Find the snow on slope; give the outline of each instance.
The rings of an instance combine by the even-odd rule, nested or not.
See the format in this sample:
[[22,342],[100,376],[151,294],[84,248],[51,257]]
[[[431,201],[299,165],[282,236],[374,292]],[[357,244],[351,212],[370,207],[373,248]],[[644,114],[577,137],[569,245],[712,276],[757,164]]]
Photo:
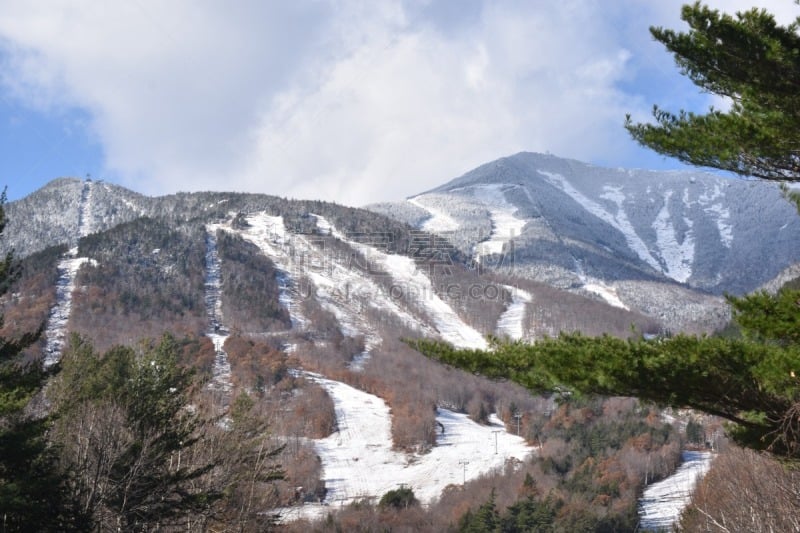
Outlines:
[[615,307],[626,310],[631,310],[628,306],[624,304],[614,288],[600,281],[591,281],[589,282],[584,282],[581,288],[589,292],[599,296],[608,304]]
[[714,202],[720,198],[725,198],[719,183],[715,183],[712,191],[705,191],[698,199],[699,204],[704,207],[704,211],[711,215],[715,215],[715,220],[720,236],[722,244],[727,248],[731,247],[733,240],[733,228],[730,222],[730,210],[721,202]]
[[[374,347],[381,340],[367,322],[364,311],[369,307],[395,315],[408,327],[426,334],[433,334],[432,330],[423,325],[413,316],[398,305],[385,290],[360,270],[352,267],[347,260],[314,245],[307,236],[286,232],[282,218],[260,213],[246,217],[249,227],[241,230],[225,229],[237,232],[244,238],[259,247],[274,263],[286,285],[296,286],[302,274],[313,284],[313,295],[320,304],[335,315],[345,336],[363,334],[368,348]],[[296,289],[281,293],[281,302],[286,305],[293,322],[306,324],[307,320],[301,316],[299,300],[301,296]],[[335,231],[322,217],[317,217],[317,226],[327,232]],[[350,242],[336,234],[345,242]]]
[[430,213],[430,218],[423,223],[420,229],[430,232],[443,232],[454,231],[460,228],[459,223],[448,214],[432,205],[425,203],[426,196],[419,196],[407,199],[408,202]]
[[665,264],[664,272],[667,276],[680,282],[685,282],[692,276],[692,265],[694,261],[695,241],[691,229],[693,222],[687,218],[683,220],[690,229],[683,238],[683,242],[679,242],[675,228],[670,218],[669,203],[674,191],[666,191],[664,199],[664,204],[652,225],[656,233],[656,241]]
[[48,368],[59,361],[65,344],[66,336],[66,329],[71,312],[72,294],[75,288],[75,278],[80,267],[85,263],[96,264],[88,258],[77,258],[77,248],[70,250],[64,258],[60,260],[57,267],[59,274],[56,287],[56,302],[49,315],[44,333],[46,340],[44,351],[44,366]]
[[634,230],[633,226],[622,208],[622,203],[625,197],[620,188],[606,187],[602,198],[610,200],[617,204],[618,209],[616,214],[609,213],[604,207],[585,196],[568,182],[566,178],[558,174],[540,170],[539,173],[543,175],[554,185],[558,187],[571,197],[589,212],[612,226],[622,233],[629,247],[644,261],[655,269],[660,271],[661,267],[658,262],[650,253],[646,245]]
[[[132,211],[136,213],[140,216],[144,216],[146,214],[144,209],[141,207],[134,204],[134,203],[120,195],[115,195],[116,198]],[[114,192],[107,184],[103,183],[103,186],[106,192],[113,195],[115,194]]]
[[[435,328],[444,340],[460,348],[468,348],[487,349],[488,345],[483,335],[464,322],[451,307],[436,294],[430,279],[418,269],[413,259],[406,256],[385,253],[374,247],[349,240],[328,222],[316,214],[319,227],[321,219],[324,226],[331,229],[331,234],[343,242],[362,252],[368,259],[390,275],[393,281],[392,292],[412,297],[422,308],[432,321]],[[338,283],[338,278],[334,278],[334,283]]]
[[92,232],[92,215],[93,185],[91,181],[88,180],[84,182],[81,195],[79,214],[79,238],[88,235]]
[[[49,315],[44,333],[46,341],[44,351],[44,367],[48,368],[59,361],[65,344],[68,323],[71,311],[72,295],[75,288],[75,280],[78,271],[84,263],[97,264],[89,258],[77,258],[78,249],[76,247],[69,250],[59,262],[57,268],[59,275],[56,286],[56,302]],[[80,199],[78,233],[75,237],[75,241],[91,233],[92,182],[87,180],[83,185]]]
[[217,249],[216,232],[219,226],[209,225],[206,229],[206,254],[205,300],[207,315],[209,322],[209,328],[206,334],[213,342],[215,350],[215,358],[212,373],[212,380],[209,384],[210,389],[229,394],[233,388],[231,380],[231,367],[223,347],[230,333],[223,325],[221,294],[221,267]]
[[580,261],[575,259],[575,272],[578,276],[578,278],[582,284],[579,288],[596,295],[603,299],[609,305],[626,310],[631,310],[620,298],[615,288],[600,280],[587,276]]
[[[615,213],[609,212],[601,205],[587,197],[579,191],[563,176],[559,174],[540,170],[539,173],[545,176],[549,181],[571,197],[589,212],[607,223],[622,233],[630,249],[641,259],[656,270],[679,282],[685,282],[692,276],[692,264],[694,260],[695,244],[691,231],[687,232],[683,240],[679,242],[673,222],[670,218],[668,203],[673,191],[667,191],[664,205],[652,225],[656,233],[656,244],[661,262],[653,256],[649,248],[635,230],[624,209],[625,195],[620,186],[604,186],[604,193],[599,197],[613,202],[617,208]],[[691,228],[692,222],[684,217],[684,222]]]
[[[366,498],[378,498],[403,484],[409,487],[423,504],[428,504],[438,497],[447,485],[459,485],[502,467],[510,460],[524,460],[533,450],[522,438],[508,433],[500,420],[492,416],[490,425],[483,426],[468,420],[467,415],[439,409],[436,420],[444,426],[444,433],[437,435],[437,445],[425,454],[406,454],[392,450],[390,409],[382,399],[339,382],[326,379],[316,374],[305,374],[324,387],[333,399],[337,418],[338,431],[326,438],[314,441],[316,450],[321,459],[327,491],[325,504],[340,506]],[[327,506],[307,505],[301,508],[284,510],[281,518],[286,521],[301,518],[319,518],[327,512]]]
[[[473,196],[489,209],[492,222],[492,231],[488,239],[477,244],[475,248],[476,260],[486,255],[502,254],[503,248],[505,244],[521,234],[527,222],[526,220],[518,218],[514,214],[518,209],[506,200],[504,194],[508,187],[498,184],[491,184],[479,186],[470,186]],[[453,189],[452,192],[458,189]]]
[[706,452],[684,451],[682,455],[683,462],[673,475],[659,482],[651,484],[645,489],[639,505],[640,526],[642,530],[671,530],[679,518],[682,511],[688,505],[696,483],[709,469],[713,454]]
[[497,329],[497,334],[501,337],[506,336],[513,340],[519,340],[523,338],[525,329],[524,324],[526,309],[527,304],[532,301],[532,295],[526,291],[512,286],[504,286],[511,294],[512,298],[512,302],[498,320]]
[[308,322],[302,313],[299,303],[299,296],[295,281],[289,272],[294,272],[293,253],[290,236],[285,229],[282,216],[271,216],[264,213],[258,213],[247,218],[248,227],[241,229],[234,229],[227,225],[219,227],[223,230],[238,234],[243,238],[257,246],[275,264],[279,293],[279,302],[286,308],[289,313],[293,328],[304,328]]
[[395,283],[401,285],[407,293],[418,297],[417,302],[423,306],[425,312],[430,316],[436,329],[444,340],[460,348],[486,349],[488,345],[484,337],[476,330],[464,322],[451,307],[436,294],[429,278],[417,269],[413,259],[404,256],[379,253],[379,264],[385,267],[392,277]]

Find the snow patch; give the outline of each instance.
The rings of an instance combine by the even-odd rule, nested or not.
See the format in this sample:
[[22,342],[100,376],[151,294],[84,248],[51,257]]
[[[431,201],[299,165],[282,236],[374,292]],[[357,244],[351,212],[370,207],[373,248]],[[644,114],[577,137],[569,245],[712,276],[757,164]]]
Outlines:
[[608,304],[614,307],[630,311],[630,307],[626,306],[619,297],[615,289],[598,280],[594,280],[583,284],[581,288],[600,297]]

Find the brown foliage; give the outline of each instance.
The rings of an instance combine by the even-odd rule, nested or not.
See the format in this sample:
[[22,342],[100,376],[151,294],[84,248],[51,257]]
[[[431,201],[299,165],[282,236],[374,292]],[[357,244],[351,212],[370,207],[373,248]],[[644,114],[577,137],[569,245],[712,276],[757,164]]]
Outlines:
[[766,455],[736,447],[730,447],[715,458],[708,473],[699,484],[693,496],[691,505],[686,509],[680,523],[681,529],[686,531],[731,532],[746,531],[755,533],[781,531],[800,531],[800,471],[796,466],[783,464]]

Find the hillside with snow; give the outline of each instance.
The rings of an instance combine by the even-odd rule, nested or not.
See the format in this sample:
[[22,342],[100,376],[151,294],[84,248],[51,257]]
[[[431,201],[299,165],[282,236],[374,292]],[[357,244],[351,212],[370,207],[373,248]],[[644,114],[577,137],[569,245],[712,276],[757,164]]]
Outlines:
[[[674,315],[681,313],[681,301],[691,292],[710,295],[742,294],[760,287],[800,261],[800,246],[794,238],[800,230],[800,219],[775,184],[731,178],[694,171],[668,172],[603,168],[542,154],[520,153],[482,166],[446,184],[404,201],[373,205],[369,208],[448,238],[478,264],[596,298],[616,307],[639,310],[654,316],[639,301],[649,299],[661,301]],[[679,317],[675,325],[691,323],[692,316]],[[709,310],[718,305],[709,297]],[[753,261],[758,257],[769,257],[771,261]]]
[[391,411],[382,399],[342,383],[313,374],[307,374],[311,379],[322,385],[334,400],[338,429],[328,437],[314,441],[314,446],[319,454],[328,490],[324,502],[281,511],[281,518],[286,521],[301,518],[319,518],[327,512],[329,506],[340,507],[364,500],[375,499],[400,486],[408,486],[423,504],[429,504],[440,497],[445,487],[462,485],[492,471],[499,471],[509,464],[521,464],[534,450],[523,438],[508,433],[503,423],[493,416],[490,425],[479,425],[463,414],[440,408],[436,417],[440,430],[436,445],[425,454],[409,454],[396,451],[391,446]]

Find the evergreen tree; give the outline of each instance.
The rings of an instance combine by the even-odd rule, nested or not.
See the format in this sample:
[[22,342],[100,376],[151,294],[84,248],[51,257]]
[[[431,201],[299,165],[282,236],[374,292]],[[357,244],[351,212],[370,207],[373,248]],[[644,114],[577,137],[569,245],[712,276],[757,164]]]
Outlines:
[[550,497],[543,501],[536,501],[533,497],[528,497],[515,503],[508,508],[501,521],[501,531],[504,533],[515,533],[519,532],[536,533],[546,533],[554,531],[554,525],[556,512]]
[[388,491],[381,499],[378,506],[385,507],[392,507],[396,509],[402,509],[419,504],[411,488],[405,487],[401,487],[401,488]]
[[730,16],[697,3],[682,7],[682,18],[690,28],[687,33],[661,28],[651,28],[652,35],[672,53],[682,72],[704,91],[722,96],[732,101],[728,111],[710,109],[705,115],[681,111],[677,115],[654,106],[655,124],[634,124],[628,116],[626,127],[638,142],[658,152],[694,165],[723,169],[743,175],[778,181],[800,181],[800,40],[797,21],[785,27],[777,24],[773,16],[764,10],[755,9]]
[[480,506],[475,512],[469,511],[460,519],[458,528],[461,533],[495,533],[500,531],[500,516],[495,503],[495,491],[493,489],[489,500]]
[[199,436],[199,424],[188,404],[188,395],[192,382],[191,373],[177,364],[178,345],[173,337],[166,335],[156,344],[144,344],[137,350],[127,347],[115,347],[100,358],[85,339],[74,334],[63,358],[64,370],[53,387],[52,395],[60,416],[54,437],[63,447],[62,459],[70,476],[70,487],[73,496],[100,529],[147,530],[185,522],[188,515],[203,514],[219,495],[202,487],[198,480],[213,467],[213,463],[196,462],[191,451]]
[[[39,338],[41,329],[26,333],[17,338],[0,338],[0,531],[49,531],[68,530],[80,527],[81,520],[71,509],[65,496],[64,484],[56,466],[55,454],[44,436],[51,423],[51,418],[30,411],[30,401],[40,390],[47,376],[39,361],[25,363],[21,359],[22,352]],[[5,294],[19,275],[20,266],[9,252],[0,262],[0,295]],[[4,210],[5,196],[5,192],[0,197],[0,234],[2,234],[6,221]]]

